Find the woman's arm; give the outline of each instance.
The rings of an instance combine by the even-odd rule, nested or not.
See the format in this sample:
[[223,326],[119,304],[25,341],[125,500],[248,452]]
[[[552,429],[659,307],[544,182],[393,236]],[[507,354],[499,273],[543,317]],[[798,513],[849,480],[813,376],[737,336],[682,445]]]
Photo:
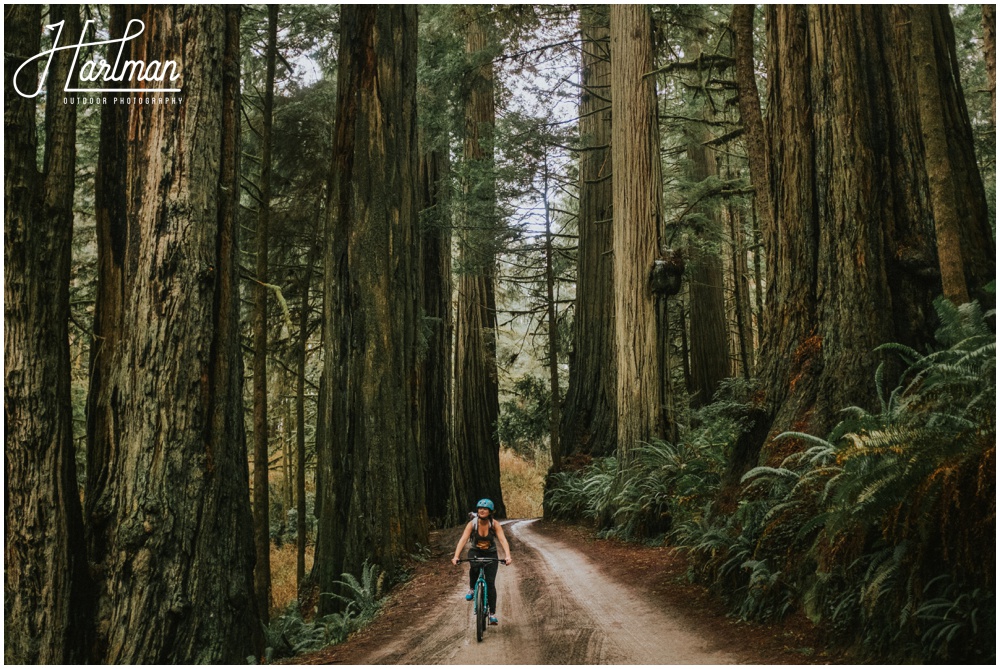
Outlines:
[[452,563],[457,565],[461,552],[462,548],[468,541],[471,535],[473,524],[474,521],[470,521],[467,525],[456,547]]
[[512,561],[510,549],[502,526],[498,521],[495,525],[496,529],[497,538],[504,550],[506,555],[505,564],[510,565]]

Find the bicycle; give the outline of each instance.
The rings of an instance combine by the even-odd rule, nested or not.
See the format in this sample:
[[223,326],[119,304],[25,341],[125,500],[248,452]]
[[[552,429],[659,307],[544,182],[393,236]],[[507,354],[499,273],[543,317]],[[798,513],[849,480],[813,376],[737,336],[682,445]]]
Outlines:
[[475,584],[473,601],[476,624],[476,634],[477,642],[481,642],[487,625],[489,616],[488,605],[488,587],[485,576],[485,567],[489,564],[494,563],[505,564],[503,560],[496,558],[488,558],[477,557],[473,558],[461,559],[457,563],[468,562],[479,567],[478,579]]

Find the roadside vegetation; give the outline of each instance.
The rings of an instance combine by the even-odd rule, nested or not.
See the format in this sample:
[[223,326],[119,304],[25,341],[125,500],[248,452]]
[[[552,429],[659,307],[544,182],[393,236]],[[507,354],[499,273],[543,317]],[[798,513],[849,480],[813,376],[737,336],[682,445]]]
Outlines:
[[862,659],[878,661],[988,663],[995,661],[995,457],[996,447],[994,311],[984,314],[974,302],[957,308],[945,300],[938,300],[938,349],[926,355],[897,344],[882,347],[896,354],[905,370],[893,384],[881,368],[875,379],[881,406],[876,413],[845,406],[840,424],[828,435],[781,434],[779,440],[798,440],[806,446],[774,467],[756,467],[743,476],[735,493],[723,485],[726,456],[736,429],[734,406],[747,389],[729,385],[694,417],[700,427],[689,429],[675,445],[659,441],[641,447],[629,469],[619,472],[614,458],[598,458],[582,469],[556,474],[549,495],[553,516],[591,522],[604,536],[674,545],[688,553],[690,579],[706,585],[729,603],[733,615],[745,620],[774,621],[800,609],[840,643],[856,647]]
[[254,664],[261,660],[265,663],[321,649],[344,641],[350,633],[365,626],[373,620],[386,600],[384,593],[387,589],[384,574],[377,566],[366,563],[359,578],[346,573],[335,584],[341,592],[329,594],[342,604],[340,611],[326,615],[304,616],[297,600],[292,600],[278,613],[272,616],[270,624],[265,627],[265,649],[263,658],[248,657],[248,662]]

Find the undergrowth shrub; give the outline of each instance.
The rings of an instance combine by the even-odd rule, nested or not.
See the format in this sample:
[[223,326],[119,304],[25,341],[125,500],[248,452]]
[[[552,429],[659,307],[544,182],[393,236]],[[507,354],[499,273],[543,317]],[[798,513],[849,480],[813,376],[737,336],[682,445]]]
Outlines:
[[596,521],[609,505],[611,489],[617,470],[617,460],[613,457],[594,459],[585,469],[574,471],[564,471],[554,474],[547,494],[549,502],[549,512],[554,519]]
[[989,662],[995,659],[995,337],[976,303],[956,307],[941,299],[935,304],[942,324],[936,336],[943,350],[926,355],[892,343],[881,348],[898,353],[907,366],[897,386],[886,395],[882,368],[875,377],[881,408],[874,414],[854,406],[844,410],[845,418],[826,439],[792,432],[779,437],[805,440],[809,448],[786,459],[780,467],[758,467],[745,474],[743,499],[734,515],[708,515],[677,528],[672,537],[692,555],[692,574],[727,596],[739,616],[751,619],[777,618],[796,604],[835,633],[854,640],[873,657],[924,661]]
[[624,472],[622,485],[610,500],[614,513],[613,534],[625,539],[659,539],[670,531],[675,523],[681,523],[700,515],[704,506],[713,497],[719,486],[724,465],[722,451],[705,444],[682,442],[676,445],[660,441],[637,446],[628,470]]
[[[272,618],[270,624],[265,627],[265,662],[314,651],[342,642],[352,632],[365,626],[374,618],[386,599],[382,594],[385,575],[376,565],[365,563],[360,578],[344,572],[341,579],[335,582],[341,593],[323,593],[342,602],[345,607],[340,611],[307,621],[302,617],[297,601],[292,601],[281,614]],[[257,658],[249,657],[248,662],[255,663]]]
[[735,383],[697,415],[678,446],[660,442],[640,447],[616,486],[617,464],[614,458],[596,460],[584,470],[556,474],[548,492],[553,517],[614,523],[605,533],[628,539],[646,539],[662,534],[689,554],[689,574],[727,599],[735,615],[748,620],[777,619],[798,608],[836,637],[855,643],[870,658],[882,660],[969,663],[995,662],[995,535],[996,365],[995,335],[987,323],[996,316],[972,303],[957,307],[942,298],[935,303],[941,325],[936,334],[940,349],[927,355],[894,343],[880,348],[899,356],[905,370],[888,393],[884,366],[875,375],[878,411],[847,407],[842,421],[826,438],[790,432],[777,438],[799,440],[807,446],[775,467],[756,467],[743,476],[741,497],[732,513],[713,504],[728,451],[752,387]]

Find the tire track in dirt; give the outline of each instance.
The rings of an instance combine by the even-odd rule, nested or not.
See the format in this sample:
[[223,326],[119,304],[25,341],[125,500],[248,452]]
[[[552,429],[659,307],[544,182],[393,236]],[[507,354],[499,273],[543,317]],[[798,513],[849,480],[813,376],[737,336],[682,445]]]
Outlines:
[[465,601],[467,567],[455,568],[455,587],[445,592],[437,603],[424,606],[408,627],[385,637],[385,642],[360,661],[366,664],[722,664],[738,662],[732,655],[712,650],[704,639],[685,625],[681,613],[656,607],[643,594],[640,583],[630,589],[608,580],[584,554],[569,544],[541,536],[531,528],[534,521],[509,521],[504,523],[515,561],[512,566],[501,566],[497,579],[500,625],[489,627],[482,643],[476,642],[471,603]]

